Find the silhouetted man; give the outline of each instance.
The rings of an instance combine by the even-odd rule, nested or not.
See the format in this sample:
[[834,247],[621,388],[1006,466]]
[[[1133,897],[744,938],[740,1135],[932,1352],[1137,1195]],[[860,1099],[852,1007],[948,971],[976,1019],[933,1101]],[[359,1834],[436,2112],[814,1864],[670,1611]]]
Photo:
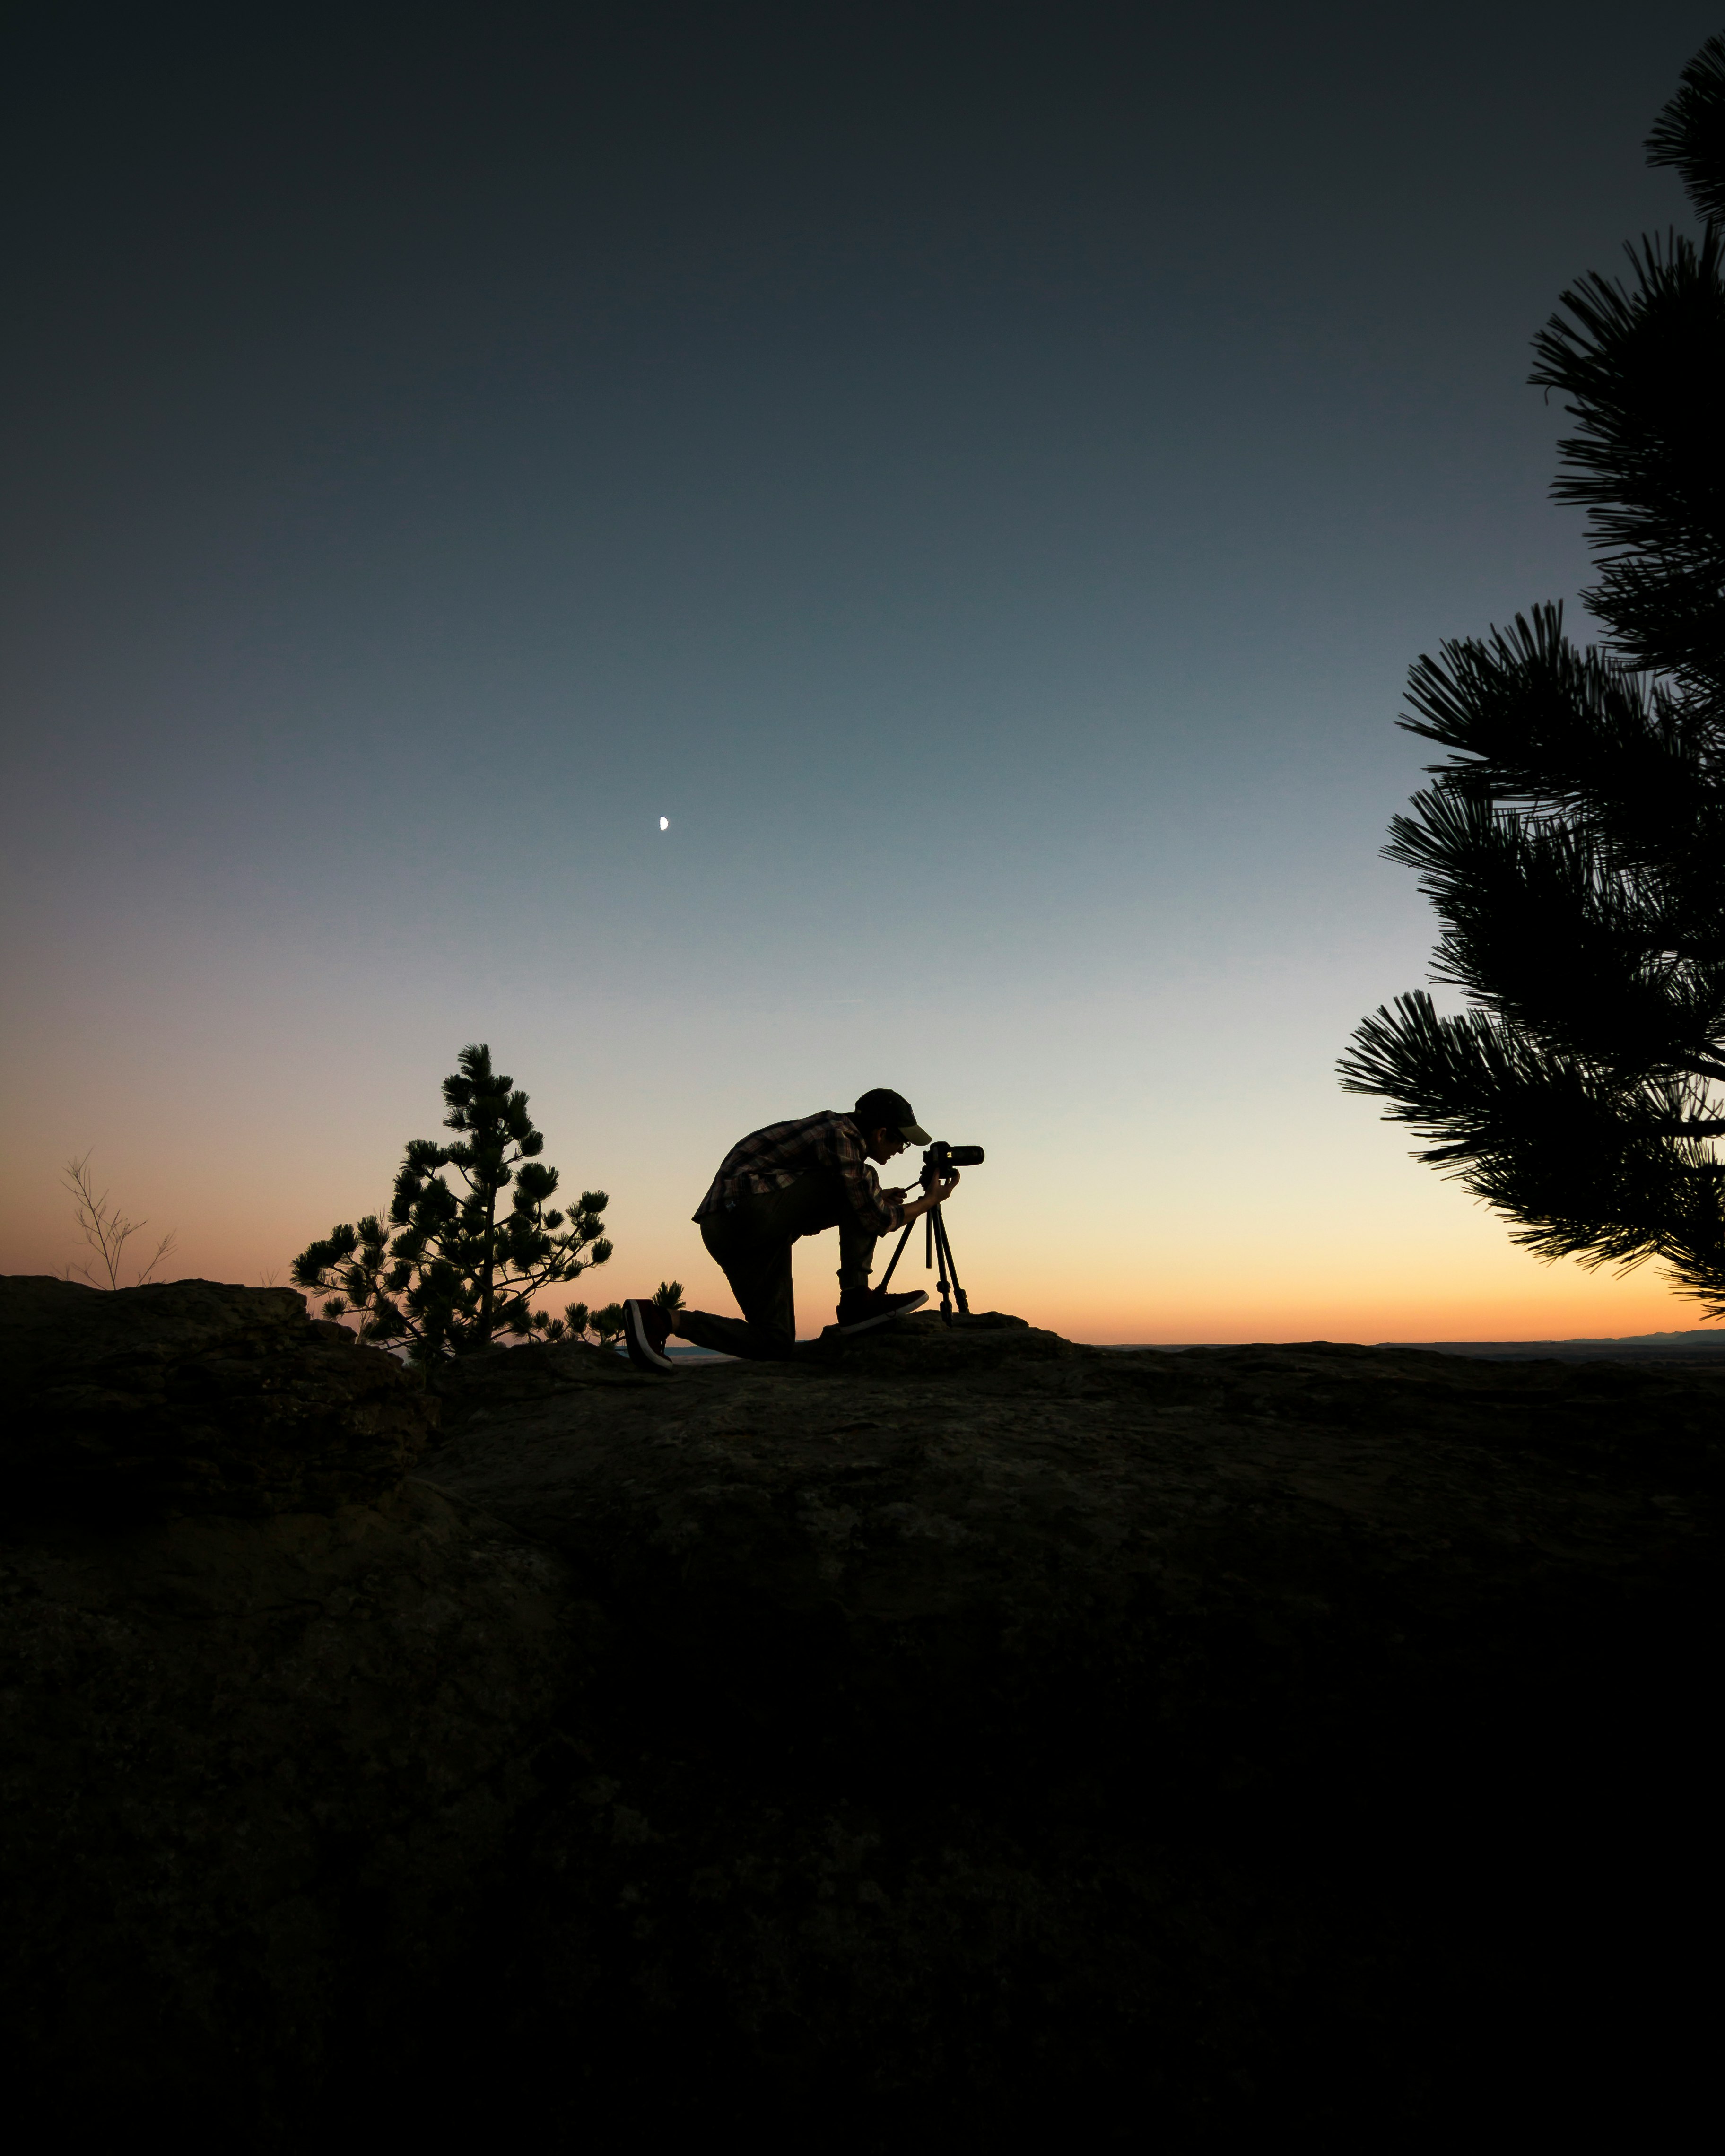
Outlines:
[[785,1359],[796,1342],[791,1245],[834,1225],[839,1233],[838,1327],[842,1334],[862,1333],[921,1306],[926,1291],[892,1295],[868,1286],[876,1240],[949,1199],[959,1179],[956,1171],[910,1204],[903,1189],[880,1190],[871,1161],[884,1163],[911,1145],[931,1142],[904,1097],[886,1088],[865,1092],[850,1112],[828,1111],[754,1132],[731,1148],[696,1214],[706,1248],[724,1271],[744,1317],[740,1320],[692,1312],[665,1313],[647,1299],[624,1302],[627,1352],[638,1368],[664,1371],[674,1367],[665,1349],[672,1332],[702,1347],[749,1359]]

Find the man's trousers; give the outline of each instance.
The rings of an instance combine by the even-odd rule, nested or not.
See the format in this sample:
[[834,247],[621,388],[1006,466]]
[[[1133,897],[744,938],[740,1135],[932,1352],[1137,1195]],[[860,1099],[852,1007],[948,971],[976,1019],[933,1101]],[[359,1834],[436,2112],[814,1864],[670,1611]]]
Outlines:
[[701,1347],[748,1359],[787,1359],[796,1338],[792,1260],[793,1240],[837,1225],[839,1235],[839,1281],[841,1294],[867,1288],[877,1238],[857,1223],[836,1170],[806,1172],[783,1189],[741,1196],[700,1223],[705,1245],[724,1272],[744,1316],[741,1321],[694,1312],[680,1315],[679,1335]]

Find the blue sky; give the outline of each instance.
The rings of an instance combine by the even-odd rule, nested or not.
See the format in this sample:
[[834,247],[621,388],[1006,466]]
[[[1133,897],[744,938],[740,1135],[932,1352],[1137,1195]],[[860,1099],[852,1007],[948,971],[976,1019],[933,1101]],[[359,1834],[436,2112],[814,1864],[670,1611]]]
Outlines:
[[[88,1147],[133,1208],[179,1225],[186,1270],[256,1279],[383,1193],[403,1139],[435,1128],[438,1081],[475,1038],[526,1087],[565,1178],[612,1191],[617,1294],[674,1272],[727,1308],[686,1219],[724,1147],[748,1127],[893,1084],[944,1134],[990,1146],[952,1220],[979,1296],[1094,1337],[1377,1337],[1635,1330],[1693,1320],[1649,1275],[1620,1282],[1536,1266],[1332,1078],[1358,1017],[1424,976],[1430,923],[1409,878],[1376,857],[1421,757],[1392,722],[1414,658],[1587,580],[1578,521],[1546,500],[1562,417],[1525,384],[1528,341],[1568,281],[1685,210],[1640,144],[1712,16],[1700,7],[1445,8],[692,9],[309,13],[278,33],[175,13],[39,25],[16,90],[8,215],[22,323],[8,363],[7,837],[8,1270],[56,1270],[67,1252],[59,1164]],[[805,1331],[820,1323],[834,1253],[801,1251]]]

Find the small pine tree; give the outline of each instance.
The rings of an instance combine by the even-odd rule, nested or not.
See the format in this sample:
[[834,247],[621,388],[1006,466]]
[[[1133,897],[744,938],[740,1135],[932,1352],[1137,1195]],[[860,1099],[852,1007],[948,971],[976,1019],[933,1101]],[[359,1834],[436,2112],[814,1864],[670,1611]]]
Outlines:
[[[422,1363],[481,1350],[500,1337],[544,1336],[550,1327],[530,1301],[544,1286],[568,1281],[612,1255],[603,1234],[605,1193],[586,1191],[568,1215],[547,1205],[557,1188],[557,1171],[537,1162],[544,1141],[527,1116],[527,1096],[493,1070],[488,1045],[464,1048],[458,1071],[443,1082],[446,1128],[459,1134],[454,1142],[410,1141],[393,1192],[387,1226],[376,1214],[337,1226],[294,1260],[292,1279],[302,1289],[326,1294],[325,1315],[358,1314],[360,1339],[378,1345],[404,1343],[410,1359]],[[465,1188],[457,1190],[442,1175],[454,1168]],[[506,1212],[498,1212],[505,1192],[513,1192]]]
[[[593,1312],[584,1301],[568,1304],[562,1319],[550,1319],[545,1312],[534,1313],[533,1331],[548,1344],[590,1338],[602,1347],[610,1347],[623,1337],[625,1324],[622,1303],[614,1303]],[[680,1282],[662,1282],[651,1301],[670,1317],[683,1307],[682,1290]]]
[[588,1341],[607,1347],[622,1336],[624,1323],[622,1304],[614,1303],[593,1311],[583,1301],[568,1303],[562,1318],[551,1318],[544,1311],[534,1313],[532,1331],[547,1344]]
[[1515,1223],[1515,1240],[1549,1258],[1571,1255],[1589,1264],[1664,1260],[1681,1289],[1725,1317],[1725,38],[1713,37],[1690,64],[1649,141],[1650,162],[1676,166],[1705,227],[1698,242],[1675,234],[1630,249],[1633,289],[1593,275],[1580,283],[1537,340],[1534,383],[1562,392],[1578,431],[1564,443],[1555,497],[1587,509],[1601,578],[1584,598],[1609,632],[1604,647],[1581,650],[1566,639],[1558,608],[1543,607],[1487,639],[1452,643],[1413,670],[1407,729],[1450,752],[1393,830],[1387,856],[1415,870],[1444,926],[1432,978],[1460,987],[1475,1008],[1443,1017],[1424,992],[1404,995],[1361,1024],[1341,1068],[1347,1089],[1389,1100],[1388,1114],[1433,1141],[1420,1158],[1444,1168]]
[[614,1302],[592,1312],[589,1321],[589,1329],[600,1347],[611,1348],[624,1337],[624,1315],[621,1302]]

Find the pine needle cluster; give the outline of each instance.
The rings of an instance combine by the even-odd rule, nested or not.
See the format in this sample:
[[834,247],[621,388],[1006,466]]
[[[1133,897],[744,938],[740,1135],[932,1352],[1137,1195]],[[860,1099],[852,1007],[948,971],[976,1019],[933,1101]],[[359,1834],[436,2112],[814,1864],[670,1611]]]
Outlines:
[[1629,282],[1590,275],[1568,292],[1535,343],[1534,384],[1560,393],[1573,421],[1553,496],[1585,509],[1599,578],[1582,598],[1607,630],[1599,646],[1581,649],[1565,635],[1560,606],[1540,606],[1485,639],[1451,642],[1412,670],[1405,728],[1448,752],[1392,829],[1386,856],[1414,870],[1442,924],[1431,979],[1462,990],[1470,1009],[1445,1016],[1423,990],[1400,997],[1362,1024],[1340,1068],[1347,1089],[1379,1097],[1429,1142],[1422,1153],[1514,1222],[1515,1240],[1547,1257],[1630,1265],[1656,1258],[1717,1317],[1725,1312],[1725,37],[1712,38],[1689,64],[1647,143],[1651,162],[1676,167],[1703,225],[1698,239],[1673,232],[1629,247]]

